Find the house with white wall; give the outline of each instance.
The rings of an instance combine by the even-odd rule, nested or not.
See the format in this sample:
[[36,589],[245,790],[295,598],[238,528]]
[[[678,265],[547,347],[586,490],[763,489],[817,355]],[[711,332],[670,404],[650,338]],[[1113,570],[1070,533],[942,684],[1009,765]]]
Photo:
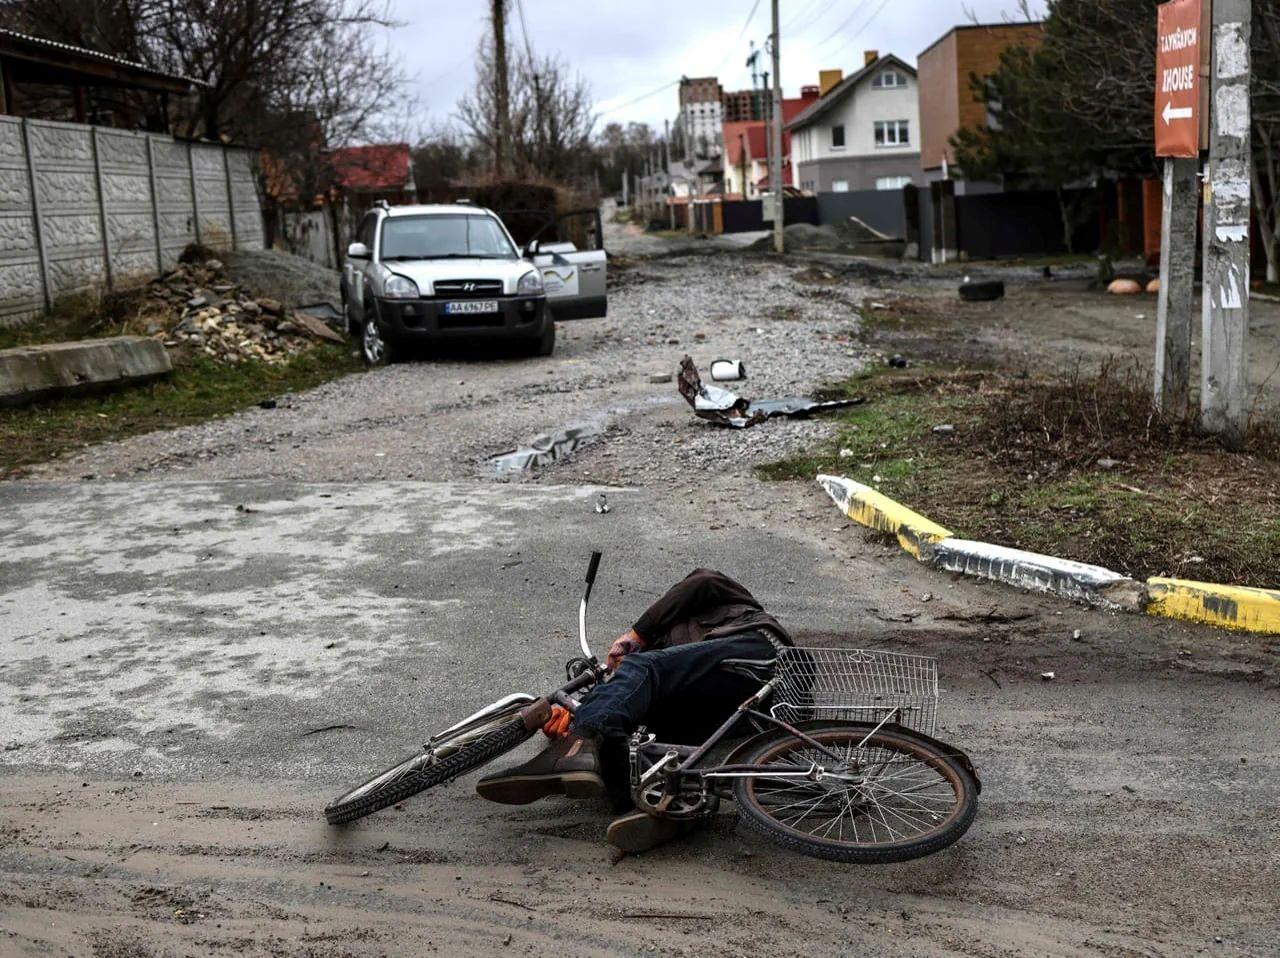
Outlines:
[[882,57],[868,50],[864,67],[846,78],[823,70],[820,98],[789,122],[794,185],[811,193],[899,189],[910,183],[924,183],[920,162],[919,119],[916,70],[893,54]]

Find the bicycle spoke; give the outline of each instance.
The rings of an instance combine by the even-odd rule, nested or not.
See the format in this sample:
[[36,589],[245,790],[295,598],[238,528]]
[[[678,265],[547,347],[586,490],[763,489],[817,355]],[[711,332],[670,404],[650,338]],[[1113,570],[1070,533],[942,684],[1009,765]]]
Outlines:
[[959,798],[945,774],[938,768],[909,751],[860,738],[826,743],[842,764],[833,767],[831,757],[801,740],[770,754],[761,767],[776,770],[789,766],[796,770],[796,779],[762,778],[751,783],[758,807],[783,826],[822,840],[861,845],[898,844],[915,840],[939,827],[950,815]]

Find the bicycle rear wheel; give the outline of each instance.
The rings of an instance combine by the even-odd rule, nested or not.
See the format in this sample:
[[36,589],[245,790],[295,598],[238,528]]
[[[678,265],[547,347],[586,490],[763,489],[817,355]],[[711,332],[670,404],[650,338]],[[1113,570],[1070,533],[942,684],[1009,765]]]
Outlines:
[[748,827],[784,847],[818,858],[855,863],[885,863],[909,860],[937,852],[958,840],[968,830],[976,813],[977,786],[969,772],[937,745],[917,738],[900,729],[882,729],[870,735],[871,727],[832,722],[804,728],[805,733],[842,758],[840,762],[784,730],[762,737],[758,745],[739,759],[744,764],[766,766],[769,776],[736,778],[733,789]]
[[533,732],[526,728],[523,719],[516,717],[475,738],[443,757],[432,751],[419,752],[355,787],[326,806],[325,815],[329,824],[347,823],[397,803],[428,788],[448,782],[515,748],[532,736]]

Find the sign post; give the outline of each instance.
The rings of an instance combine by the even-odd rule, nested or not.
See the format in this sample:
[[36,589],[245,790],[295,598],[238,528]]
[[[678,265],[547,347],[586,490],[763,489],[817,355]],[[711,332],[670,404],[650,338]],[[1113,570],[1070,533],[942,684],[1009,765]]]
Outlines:
[[1202,79],[1208,47],[1202,43],[1205,8],[1200,0],[1171,0],[1158,8],[1155,102],[1156,154],[1164,158],[1162,232],[1154,386],[1155,403],[1166,413],[1182,417],[1190,410],[1190,365],[1197,224],[1199,208],[1198,172],[1201,143]]
[[1242,439],[1248,424],[1247,340],[1250,291],[1251,160],[1251,115],[1250,92],[1252,17],[1251,0],[1214,0],[1212,23],[1212,110],[1204,229],[1201,386],[1200,405],[1202,428],[1236,441]]

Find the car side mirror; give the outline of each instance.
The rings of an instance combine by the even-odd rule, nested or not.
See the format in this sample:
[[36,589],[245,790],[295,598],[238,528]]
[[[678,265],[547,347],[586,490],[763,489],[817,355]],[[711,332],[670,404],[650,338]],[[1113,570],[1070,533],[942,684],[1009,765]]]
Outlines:
[[353,242],[348,246],[347,253],[348,258],[353,259],[370,259],[371,253],[369,249],[364,243],[358,242]]
[[746,380],[746,366],[740,361],[722,359],[711,362],[710,371],[712,380],[717,382]]
[[540,246],[538,240],[533,240],[528,243],[525,248],[524,254],[526,258],[531,258],[539,254]]

